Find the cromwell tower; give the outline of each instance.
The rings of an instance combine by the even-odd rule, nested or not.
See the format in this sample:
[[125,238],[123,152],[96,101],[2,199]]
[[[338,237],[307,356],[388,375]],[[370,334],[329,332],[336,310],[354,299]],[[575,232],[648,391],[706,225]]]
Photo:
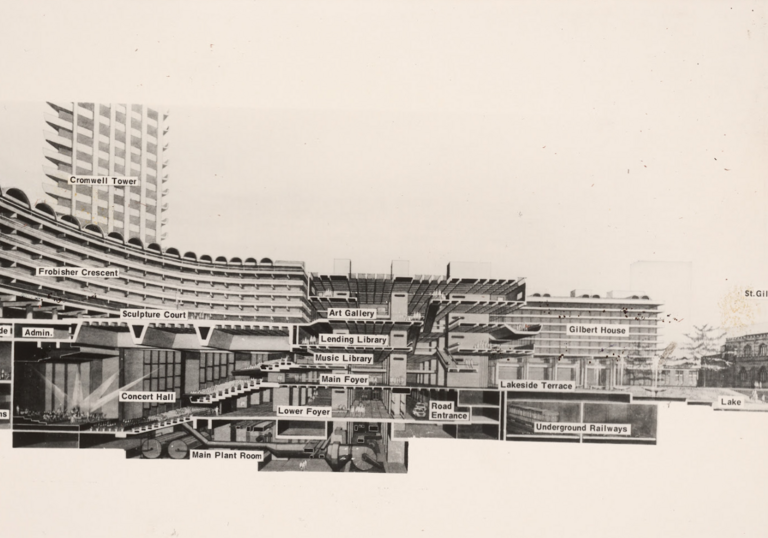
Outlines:
[[[166,111],[137,104],[70,103],[48,102],[48,110],[45,114],[43,181],[43,188],[48,197],[48,202],[58,214],[73,217],[83,226],[96,225],[105,234],[117,232],[126,240],[139,238],[143,244],[161,243],[165,236],[164,232],[167,189],[166,160],[168,124]],[[83,176],[120,176],[133,177],[139,180],[136,185],[120,187],[100,185],[71,184],[70,179],[72,175]]]

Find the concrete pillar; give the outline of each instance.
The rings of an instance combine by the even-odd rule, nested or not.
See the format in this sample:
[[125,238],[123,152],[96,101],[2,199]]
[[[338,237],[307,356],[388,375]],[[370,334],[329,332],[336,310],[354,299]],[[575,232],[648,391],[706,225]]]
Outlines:
[[189,393],[200,389],[200,359],[198,354],[193,355],[185,352],[182,356],[182,361],[184,385],[184,392]]
[[273,410],[277,412],[277,407],[281,405],[284,406],[290,405],[290,389],[287,387],[282,387],[273,389]]
[[[116,132],[116,102],[109,105],[110,112],[109,121],[109,139],[108,162],[108,175],[112,176],[116,175],[115,166]],[[114,194],[115,188],[108,188],[108,223],[105,229],[107,234],[115,231],[114,218]]]
[[[131,103],[124,103],[125,113],[125,156],[124,175],[129,177],[133,176],[132,169],[132,143],[131,120]],[[134,235],[130,228],[130,211],[131,191],[132,187],[126,186],[124,189],[123,235],[126,241],[138,233]]]
[[[55,408],[54,391],[50,388],[46,387],[45,392],[45,404],[44,411],[50,411]],[[44,369],[44,374],[46,379],[53,382],[54,378],[54,369],[52,363],[46,363],[43,365]]]
[[557,376],[558,370],[558,357],[553,357],[552,360],[552,365],[551,372],[552,370],[552,375],[551,379],[556,382],[558,378]]
[[428,374],[429,382],[430,385],[442,384],[438,378],[438,368],[439,362],[436,358],[434,359],[430,359],[428,368],[432,373]]
[[390,365],[389,372],[389,384],[394,385],[405,385],[406,381],[407,357],[403,354],[391,354],[389,358]]
[[342,388],[333,388],[331,397],[331,405],[334,410],[338,410],[340,406],[344,406],[345,408],[348,406],[347,397],[347,390]]

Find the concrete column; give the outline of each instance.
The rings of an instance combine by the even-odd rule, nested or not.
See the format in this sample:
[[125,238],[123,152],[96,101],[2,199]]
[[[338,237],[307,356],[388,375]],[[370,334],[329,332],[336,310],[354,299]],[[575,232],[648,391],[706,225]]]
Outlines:
[[[125,160],[124,175],[128,177],[132,177],[132,147],[131,142],[132,138],[131,127],[131,107],[130,103],[124,103],[125,111]],[[132,187],[126,186],[124,189],[124,224],[123,235],[126,241],[133,235],[130,229],[130,204]]]
[[141,104],[141,124],[140,128],[141,136],[140,148],[141,152],[140,159],[140,184],[139,188],[140,192],[140,236],[143,242],[146,242],[147,233],[146,224],[147,185],[147,122],[148,124],[147,107]]
[[290,404],[290,389],[287,387],[282,387],[274,389],[273,397],[273,410],[277,412],[277,406],[281,405],[285,406]]
[[182,358],[184,386],[184,392],[189,393],[200,389],[200,360],[199,355],[188,355],[185,352],[183,360]]
[[[95,176],[99,175],[98,158],[99,147],[98,143],[99,139],[99,127],[100,106],[97,102],[93,104],[92,140],[91,149],[92,149],[91,170],[91,174]],[[102,187],[93,185],[91,192],[91,222],[98,224],[98,192]]]
[[439,378],[438,372],[439,368],[439,363],[438,359],[430,359],[429,364],[429,368],[430,372],[434,371],[434,373],[428,374],[429,378],[429,384],[431,385],[442,384]]
[[404,385],[406,381],[406,376],[407,360],[404,354],[390,354],[388,361],[389,361],[389,378],[390,384],[395,384]]
[[551,367],[552,374],[552,378],[550,378],[554,381],[557,381],[558,377],[557,378],[558,368],[558,357],[553,357],[552,360],[552,369]]
[[[72,114],[72,145],[71,168],[71,175],[77,175],[77,140],[79,128],[77,122],[77,117],[78,103],[73,101]],[[76,189],[76,185],[71,185],[71,204],[70,215],[76,216],[76,197],[77,193]]]
[[156,177],[157,201],[157,211],[155,225],[155,233],[157,242],[160,243],[162,239],[161,229],[162,227],[162,207],[164,200],[162,195],[163,187],[163,177],[164,173],[163,164],[164,155],[163,151],[164,139],[164,126],[163,122],[164,110],[157,109],[157,146]]
[[[54,399],[54,392],[52,388],[46,387],[45,392],[44,391],[45,396],[44,411],[50,411],[55,408]],[[47,380],[53,382],[54,369],[52,363],[46,363],[42,365],[44,369],[44,375]]]
[[341,406],[348,407],[347,396],[347,390],[340,388],[332,388],[331,398],[331,404],[333,409],[336,410]]
[[[115,159],[116,137],[115,129],[116,115],[116,103],[111,103],[110,106],[109,129],[109,150],[108,173],[111,177],[115,175]],[[110,233],[115,230],[114,221],[114,193],[115,187],[110,187],[108,190],[108,212],[106,233]]]

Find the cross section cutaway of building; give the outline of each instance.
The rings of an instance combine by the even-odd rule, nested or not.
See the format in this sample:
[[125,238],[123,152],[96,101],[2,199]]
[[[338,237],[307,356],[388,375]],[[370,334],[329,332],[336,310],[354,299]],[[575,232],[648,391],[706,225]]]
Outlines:
[[[3,332],[0,357],[13,377],[12,425],[15,446],[115,447],[124,449],[129,457],[186,459],[201,457],[254,459],[262,469],[367,472],[404,472],[408,465],[407,442],[420,437],[503,440],[554,439],[577,442],[656,442],[656,408],[632,395],[625,387],[647,379],[639,373],[659,351],[660,304],[641,294],[615,292],[606,296],[576,292],[570,297],[527,296],[524,278],[491,279],[480,265],[450,263],[444,276],[409,275],[407,262],[395,262],[386,274],[357,274],[342,260],[332,275],[309,274],[302,263],[251,257],[225,257],[178,251],[124,232],[129,221],[88,220],[75,210],[61,216],[47,203],[32,205],[22,190],[7,188],[0,195],[0,302]],[[111,129],[120,109],[98,109],[99,125]],[[160,213],[152,225],[140,225],[141,237],[158,238]],[[95,277],[65,268],[115,272],[109,277]],[[40,268],[55,268],[59,273],[40,274]],[[161,120],[142,109],[141,118]],[[91,204],[102,194],[92,189]]]

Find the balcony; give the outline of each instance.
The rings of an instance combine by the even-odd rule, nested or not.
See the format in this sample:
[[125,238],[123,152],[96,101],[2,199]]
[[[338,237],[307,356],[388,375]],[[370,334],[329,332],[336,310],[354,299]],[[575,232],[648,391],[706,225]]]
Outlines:
[[48,166],[43,166],[43,171],[45,175],[54,180],[59,181],[68,181],[71,174],[67,172]]
[[44,138],[55,147],[58,149],[61,148],[72,149],[72,140],[68,138],[59,135],[58,133],[44,129],[43,132]]
[[44,118],[46,122],[50,125],[55,128],[60,128],[65,129],[69,131],[73,131],[73,126],[72,122],[64,120],[58,117],[51,114],[44,114]]

